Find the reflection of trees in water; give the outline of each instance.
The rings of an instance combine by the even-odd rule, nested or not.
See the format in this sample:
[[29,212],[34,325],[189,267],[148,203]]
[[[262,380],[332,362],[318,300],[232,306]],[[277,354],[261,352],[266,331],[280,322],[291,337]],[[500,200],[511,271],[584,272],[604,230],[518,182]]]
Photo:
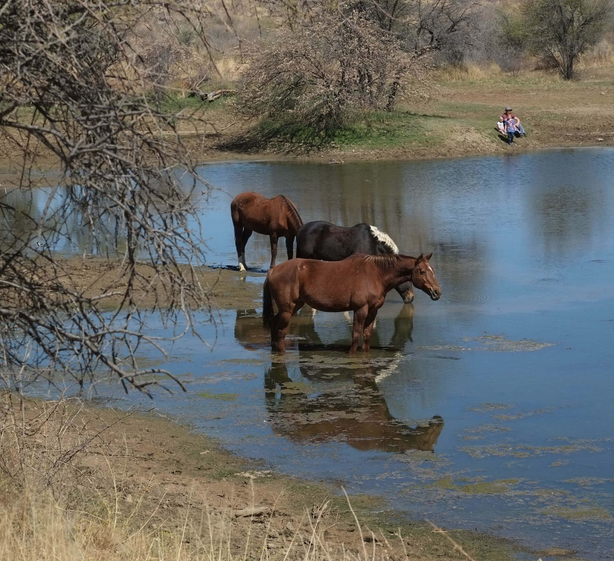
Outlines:
[[[416,256],[422,252],[434,252],[433,263],[445,296],[449,284],[468,301],[476,301],[484,292],[482,284],[476,283],[483,275],[470,276],[467,261],[474,267],[486,262],[488,240],[479,237],[479,232],[465,230],[462,215],[453,223],[449,223],[450,216],[458,216],[450,210],[447,222],[442,221],[441,205],[456,208],[458,194],[447,195],[439,175],[445,163],[433,164],[364,164],[354,163],[349,165],[294,167],[280,165],[267,168],[268,196],[286,191],[296,203],[304,221],[323,220],[344,226],[352,226],[361,222],[372,224],[388,233],[396,243],[402,253]],[[300,182],[314,187],[298,190],[288,190],[289,177],[294,173],[300,176]],[[437,186],[443,200],[437,203],[430,184]],[[456,168],[448,163],[450,170],[446,177],[452,177]],[[269,246],[262,243],[262,260]]]
[[3,251],[7,249],[14,244],[28,244],[31,238],[37,230],[40,219],[40,211],[36,208],[35,201],[36,191],[24,191],[15,189],[4,193],[0,193],[0,243]]
[[14,190],[0,196],[0,234],[3,247],[14,244],[25,247],[34,243],[37,248],[47,248],[72,254],[109,254],[117,250],[121,251],[125,244],[125,236],[121,235],[117,217],[103,212],[93,220],[82,206],[63,189],[59,187],[54,189]]
[[[15,189],[0,194],[0,243],[5,247],[12,244],[27,246],[34,243],[39,247],[72,254],[112,255],[123,252],[126,248],[126,235],[121,212],[113,205],[105,205],[92,209],[80,198],[84,195],[79,187],[73,186],[25,190]],[[163,196],[164,185],[153,178],[150,183],[158,188]],[[151,212],[154,216],[165,210],[163,201],[159,201],[157,211]],[[148,251],[147,247],[140,250]]]
[[601,191],[568,184],[562,184],[546,189],[528,190],[530,200],[528,208],[532,218],[531,223],[536,238],[541,242],[545,255],[553,255],[560,258],[565,257],[577,248],[591,246],[587,242],[591,240],[598,231],[603,229],[606,216],[605,209],[607,208]]
[[[302,356],[299,365],[303,378],[318,378],[320,382],[330,379],[335,381],[330,390],[311,396],[290,378],[286,362],[273,363],[265,373],[266,404],[272,429],[277,433],[296,441],[342,441],[359,450],[376,450],[388,452],[402,452],[414,449],[426,451],[433,451],[444,424],[441,416],[435,416],[425,425],[412,427],[393,417],[375,381],[375,376],[382,366],[367,360],[360,368],[347,369],[343,366],[334,367],[324,366],[316,372],[305,366]],[[339,382],[342,377],[345,383],[340,386]]]
[[325,198],[321,189],[307,189],[301,192],[299,210],[305,222],[316,220],[324,220],[344,226],[351,226],[363,222],[374,225],[390,234],[398,244],[402,251],[411,251],[400,236],[405,221],[403,214],[402,201],[398,194],[398,188],[402,169],[395,167],[387,169],[386,180],[381,182],[379,168],[373,165],[353,166],[312,166],[310,179],[314,184],[335,186],[325,192]]
[[[338,346],[345,349],[351,337],[352,322],[340,322],[331,329],[326,327],[326,335],[322,336],[318,331],[310,309],[305,309],[291,319],[288,332],[288,340],[290,349],[297,340],[299,349],[303,349],[321,347],[334,348]],[[370,344],[373,349],[385,347],[390,347],[394,349],[402,349],[407,341],[412,341],[413,322],[414,308],[412,304],[402,304],[392,323],[385,320],[377,321]],[[234,330],[235,339],[245,348],[249,350],[255,350],[261,348],[270,348],[270,335],[268,330],[263,326],[261,313],[254,309],[237,309]]]

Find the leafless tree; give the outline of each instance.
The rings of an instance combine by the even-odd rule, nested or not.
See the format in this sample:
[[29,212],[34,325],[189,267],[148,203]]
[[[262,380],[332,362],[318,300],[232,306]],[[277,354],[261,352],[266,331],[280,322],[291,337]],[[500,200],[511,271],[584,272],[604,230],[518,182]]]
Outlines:
[[267,115],[283,126],[296,125],[317,135],[323,135],[344,125],[349,117],[359,111],[385,109],[404,75],[412,69],[412,58],[402,51],[397,40],[356,11],[343,12],[323,11],[321,15],[292,32],[282,32],[270,46],[254,50],[251,62],[244,73],[239,107],[244,113],[255,116]]
[[[420,53],[426,50],[439,50],[448,45],[454,44],[453,37],[467,31],[467,27],[473,23],[472,16],[478,3],[472,0],[412,0],[410,14],[408,18],[407,26],[411,31],[409,38],[415,53]],[[470,43],[470,36],[466,33],[464,38],[466,43]]]
[[[151,14],[184,19],[199,37],[203,29],[199,11],[187,0],[170,2],[121,0],[4,0],[0,5],[0,146],[11,154],[14,182],[5,182],[0,197],[0,365],[3,387],[16,390],[43,377],[48,382],[71,377],[80,386],[109,371],[127,388],[131,386],[145,391],[169,371],[142,363],[138,355],[146,345],[161,349],[161,342],[144,329],[147,314],[137,304],[138,287],[154,294],[148,311],[160,313],[165,320],[179,322],[187,331],[194,327],[193,309],[208,305],[208,293],[201,284],[198,269],[205,259],[194,217],[194,193],[203,189],[183,148],[177,129],[185,115],[167,113],[150,94],[165,67],[157,56],[153,65],[137,54],[134,29]],[[98,242],[98,254],[121,263],[122,283],[104,285],[93,295],[73,280],[73,272],[56,253],[62,244],[74,247],[75,233],[87,230]],[[35,166],[42,157],[53,158],[59,172],[43,192],[35,190],[42,182]],[[32,198],[17,196],[19,192],[31,193]]]

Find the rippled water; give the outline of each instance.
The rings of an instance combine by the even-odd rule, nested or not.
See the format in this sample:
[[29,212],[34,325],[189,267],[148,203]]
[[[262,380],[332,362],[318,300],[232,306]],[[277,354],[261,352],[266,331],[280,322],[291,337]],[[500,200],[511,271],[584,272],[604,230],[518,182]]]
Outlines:
[[[404,253],[435,252],[431,261],[444,294],[437,303],[418,291],[413,305],[403,305],[394,291],[379,314],[371,354],[349,358],[350,325],[342,314],[302,314],[291,323],[289,352],[282,358],[272,357],[267,336],[260,324],[260,309],[222,312],[218,331],[203,318],[202,328],[213,349],[187,338],[175,345],[170,370],[189,379],[189,394],[158,397],[157,407],[176,414],[223,440],[231,450],[266,461],[283,472],[343,483],[349,491],[379,494],[412,517],[427,516],[440,524],[485,530],[537,548],[556,545],[592,559],[610,559],[614,550],[614,368],[614,149],[579,149],[499,157],[412,162],[357,163],[338,165],[261,162],[208,164],[201,169],[202,176],[219,189],[200,204],[212,265],[236,265],[229,202],[236,193],[251,189],[268,196],[284,193],[294,201],[305,221],[324,219],[345,225],[366,221],[389,233]],[[247,265],[265,269],[270,259],[268,238],[254,234],[247,245]],[[262,283],[263,274],[248,274],[246,282]],[[281,243],[278,259],[286,256]]]

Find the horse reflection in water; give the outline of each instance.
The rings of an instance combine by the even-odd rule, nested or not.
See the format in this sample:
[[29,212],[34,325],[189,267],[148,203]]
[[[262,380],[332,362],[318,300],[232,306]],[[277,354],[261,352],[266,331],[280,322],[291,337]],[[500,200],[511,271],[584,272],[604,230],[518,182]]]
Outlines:
[[[309,364],[313,352],[345,349],[346,342],[339,340],[323,344],[309,313],[297,316],[290,329],[291,346],[297,345],[299,352],[299,368],[304,379],[317,380],[318,385],[330,383],[331,389],[311,398],[290,377],[285,361],[273,364],[265,373],[265,392],[271,427],[277,433],[294,440],[316,441],[341,440],[360,450],[378,450],[390,452],[400,452],[412,449],[432,451],[443,428],[443,419],[436,415],[425,426],[411,427],[392,416],[376,382],[376,376],[395,370],[402,357],[399,352],[396,356],[358,364],[344,355],[341,362],[348,361],[346,366],[325,367]],[[269,348],[269,334],[262,324],[260,315],[256,309],[237,310],[234,335],[236,339],[245,349],[253,351]],[[401,350],[407,340],[411,341],[413,325],[413,305],[405,304],[394,319],[392,336],[387,330],[391,322],[383,320],[373,335],[374,346]],[[351,326],[341,323],[342,329],[350,330]],[[333,391],[340,382],[342,387],[341,391]]]
[[[265,373],[265,387],[267,408],[272,429],[277,433],[295,441],[309,441],[314,442],[341,441],[359,450],[375,450],[387,452],[404,452],[410,450],[433,451],[444,425],[442,417],[436,415],[424,426],[411,427],[392,416],[376,382],[376,365],[366,366],[345,374],[351,376],[351,388],[344,386],[342,390],[326,392],[310,397],[289,377],[286,362],[275,363]],[[303,371],[306,367],[300,366],[304,377],[315,377]],[[331,376],[331,368],[326,367],[326,377]],[[332,376],[336,383],[343,374]],[[321,380],[322,373],[314,375]]]
[[[407,341],[412,341],[414,308],[413,304],[404,304],[396,315],[392,324],[393,333],[389,335],[390,322],[386,320],[380,321],[372,336],[372,348],[390,348],[396,350],[402,350]],[[296,315],[289,327],[289,338],[291,347],[296,342],[300,350],[334,349],[345,350],[347,346],[347,339],[327,340],[326,345],[322,340],[317,330],[311,313],[307,311]],[[270,335],[267,329],[263,327],[261,314],[255,309],[237,309],[234,330],[235,339],[246,349],[253,351],[270,347]],[[342,322],[342,329],[347,329],[347,338],[351,337],[352,325]]]

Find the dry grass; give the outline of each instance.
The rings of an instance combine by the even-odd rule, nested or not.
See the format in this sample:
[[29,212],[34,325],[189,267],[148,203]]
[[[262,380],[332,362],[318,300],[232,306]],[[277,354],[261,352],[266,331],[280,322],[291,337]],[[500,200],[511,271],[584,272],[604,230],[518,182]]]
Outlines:
[[446,82],[461,82],[475,80],[497,79],[505,75],[498,65],[494,63],[486,65],[471,64],[460,67],[456,66],[445,66],[436,72],[437,79]]
[[143,527],[134,530],[131,519],[138,517],[139,498],[133,512],[122,513],[115,511],[111,504],[106,516],[97,516],[84,510],[67,509],[50,492],[27,486],[20,497],[4,504],[0,511],[0,559],[17,561],[132,560],[233,561],[237,559],[302,559],[306,561],[323,559],[356,560],[375,560],[389,558],[384,548],[375,546],[378,540],[374,538],[368,546],[364,541],[362,551],[338,550],[338,546],[326,538],[326,528],[321,522],[328,505],[323,505],[318,517],[306,516],[301,527],[287,532],[286,546],[272,550],[267,538],[258,543],[250,534],[240,536],[244,543],[244,551],[235,547],[236,538],[233,534],[233,515],[229,510],[221,513],[211,511],[193,512],[188,504],[181,514],[181,528],[161,526],[152,531]]
[[[234,473],[242,469],[240,461],[213,451],[201,438],[173,427],[163,436],[165,421],[88,408],[78,401],[63,400],[52,402],[20,399],[9,394],[0,394],[0,559],[13,561],[138,560],[232,561],[242,559],[305,561],[333,560],[348,561],[374,561],[430,559],[470,559],[451,537],[425,529],[409,537],[398,532],[368,529],[349,501],[316,492],[306,484],[261,480],[249,472]],[[226,475],[207,480],[207,470]]]

